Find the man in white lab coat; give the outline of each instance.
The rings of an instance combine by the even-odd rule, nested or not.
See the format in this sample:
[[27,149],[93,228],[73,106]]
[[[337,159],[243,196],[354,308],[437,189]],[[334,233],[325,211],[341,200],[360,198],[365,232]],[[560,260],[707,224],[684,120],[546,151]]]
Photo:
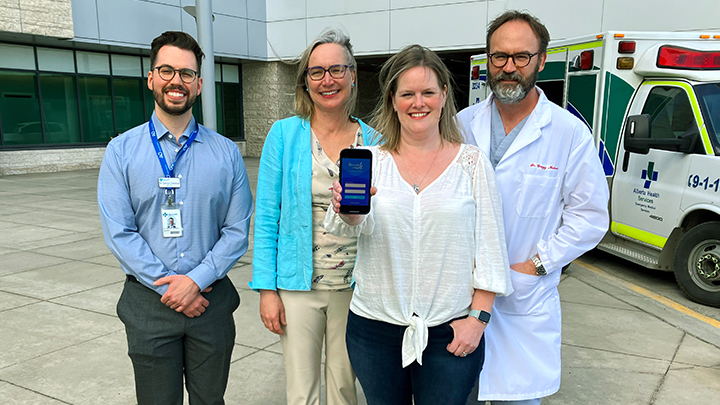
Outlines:
[[490,159],[495,167],[498,186],[502,194],[504,220],[514,293],[506,297],[497,296],[485,335],[486,341],[485,363],[479,379],[478,399],[505,404],[540,404],[542,398],[557,392],[560,385],[561,307],[557,288],[562,267],[592,248],[600,241],[608,227],[607,203],[609,194],[606,179],[591,135],[584,124],[565,110],[549,101],[536,84],[538,72],[544,68],[549,37],[547,30],[535,17],[523,12],[507,11],[490,23],[487,36],[488,63],[487,68],[488,83],[493,92],[491,98],[460,111],[458,118],[465,132],[468,143],[477,145]]

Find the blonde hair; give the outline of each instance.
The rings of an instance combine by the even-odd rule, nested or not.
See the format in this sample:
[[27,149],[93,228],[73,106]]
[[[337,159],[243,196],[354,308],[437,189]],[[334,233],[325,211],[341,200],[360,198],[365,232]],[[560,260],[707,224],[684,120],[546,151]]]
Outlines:
[[[306,119],[311,120],[314,114],[314,104],[307,90],[307,77],[306,70],[309,66],[309,59],[314,49],[321,44],[328,44],[332,43],[340,45],[343,49],[345,54],[346,63],[349,67],[350,73],[356,70],[356,62],[353,53],[349,37],[341,31],[337,29],[327,29],[306,48],[293,62],[299,66],[296,75],[295,104],[295,113],[299,116]],[[350,86],[350,93],[344,108],[344,114],[350,117],[355,108],[357,101],[357,76],[355,82],[355,86]]]
[[382,93],[381,98],[372,116],[370,125],[381,134],[381,148],[388,151],[396,152],[400,143],[400,132],[401,128],[397,113],[393,107],[393,97],[397,89],[399,77],[408,70],[415,67],[426,67],[434,72],[440,88],[447,88],[447,93],[445,104],[440,114],[439,127],[441,139],[453,143],[462,143],[463,139],[455,118],[457,112],[453,92],[452,77],[448,69],[439,57],[433,51],[419,45],[410,45],[393,56],[383,64],[379,76],[380,87]]

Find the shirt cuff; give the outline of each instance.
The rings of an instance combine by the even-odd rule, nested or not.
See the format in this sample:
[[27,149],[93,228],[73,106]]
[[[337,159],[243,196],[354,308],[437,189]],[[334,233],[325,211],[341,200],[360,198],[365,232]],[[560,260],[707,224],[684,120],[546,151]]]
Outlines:
[[203,263],[202,263],[185,275],[193,280],[198,286],[201,292],[204,290],[217,280],[215,273],[210,267]]

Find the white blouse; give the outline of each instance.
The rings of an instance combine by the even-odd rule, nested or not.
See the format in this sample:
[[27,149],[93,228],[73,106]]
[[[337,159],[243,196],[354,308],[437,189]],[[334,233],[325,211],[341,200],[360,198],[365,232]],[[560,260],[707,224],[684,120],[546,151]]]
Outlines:
[[371,210],[360,225],[347,225],[332,209],[328,209],[325,220],[326,229],[336,235],[359,236],[354,278],[356,285],[350,309],[359,316],[398,325],[406,325],[403,341],[403,368],[417,360],[422,366],[422,353],[427,344],[429,328],[468,314],[475,289],[491,291],[501,295],[512,294],[500,199],[491,164],[485,155],[473,146],[462,145],[456,157],[439,177],[418,194],[401,176],[392,155],[375,147],[368,147],[373,153],[373,184],[378,191],[371,201]]

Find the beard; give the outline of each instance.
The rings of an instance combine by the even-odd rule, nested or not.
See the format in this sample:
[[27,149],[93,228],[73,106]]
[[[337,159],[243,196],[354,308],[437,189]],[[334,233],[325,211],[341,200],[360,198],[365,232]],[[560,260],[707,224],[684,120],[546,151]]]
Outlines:
[[[487,73],[488,77],[488,83],[496,98],[500,102],[506,104],[514,104],[518,103],[524,99],[534,87],[539,73],[539,65],[536,65],[532,73],[526,77],[522,75],[517,71],[511,73],[507,73],[502,70],[495,75],[491,74],[489,69]],[[517,81],[517,84],[511,84],[501,83],[502,80],[512,80]]]
[[[174,84],[169,84],[159,89],[155,86],[153,90],[153,96],[158,106],[165,112],[170,115],[178,116],[182,115],[192,108],[195,103],[198,94],[193,95],[188,89],[182,86]],[[165,93],[172,90],[178,90],[186,94],[186,99],[184,103],[179,105],[166,103],[164,97]]]

